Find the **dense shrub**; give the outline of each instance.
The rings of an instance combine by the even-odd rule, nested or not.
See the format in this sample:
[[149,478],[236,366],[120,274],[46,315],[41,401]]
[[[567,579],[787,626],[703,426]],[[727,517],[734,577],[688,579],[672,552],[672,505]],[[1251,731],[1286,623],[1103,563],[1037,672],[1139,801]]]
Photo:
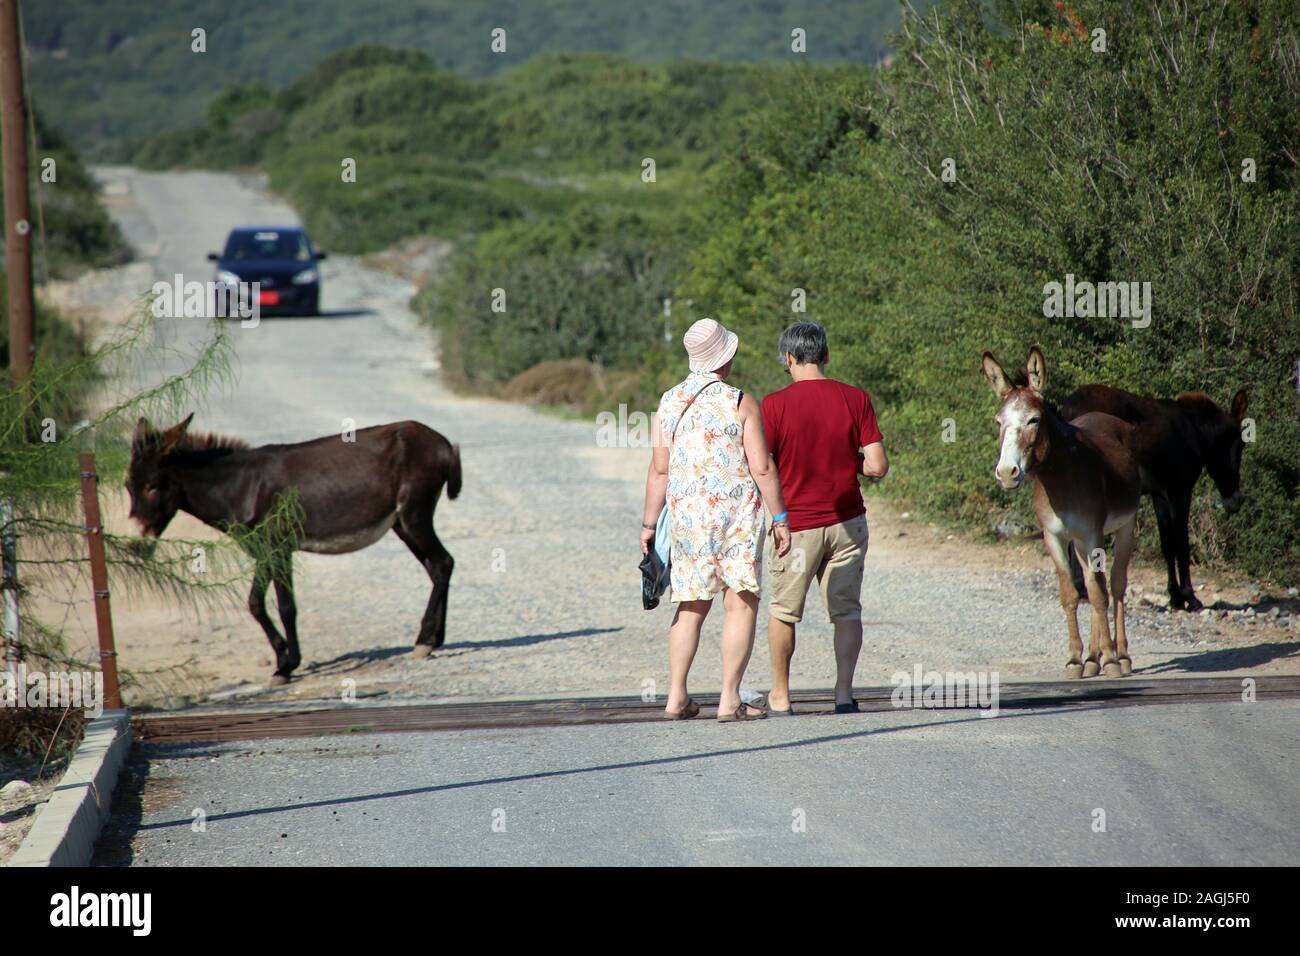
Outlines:
[[676,226],[669,218],[581,203],[562,215],[509,225],[486,233],[458,251],[445,281],[422,292],[417,304],[439,329],[443,366],[455,384],[482,389],[512,378],[541,362],[574,357],[607,366],[633,365],[647,350],[663,326],[651,321],[672,289],[672,235]]
[[[1300,247],[1292,240],[1300,218],[1295,165],[1300,76],[1294,22],[1280,1],[1223,6],[1199,1],[1162,14],[1116,2],[998,4],[994,16],[978,3],[953,0],[925,18],[906,15],[896,63],[875,84],[813,83],[754,126],[716,199],[737,217],[697,251],[683,288],[702,310],[736,325],[757,365],[743,370],[761,390],[781,383],[766,354],[790,314],[790,289],[807,288],[810,316],[831,330],[833,372],[872,390],[897,464],[887,487],[941,515],[998,523],[1008,510],[1026,517],[1028,495],[1006,496],[988,476],[994,456],[993,398],[979,378],[979,354],[986,347],[1016,365],[1034,341],[1046,349],[1052,395],[1093,380],[1159,396],[1197,387],[1225,405],[1236,387],[1250,385],[1258,439],[1246,454],[1247,506],[1236,517],[1197,517],[1202,557],[1228,560],[1253,573],[1300,580],[1300,437],[1297,433],[1296,364],[1300,349],[1296,294]],[[1150,281],[1155,302],[1149,329],[1119,318],[1051,319],[1044,317],[1044,283],[1079,279]],[[1108,51],[1093,53],[1090,29],[1107,25]],[[1245,157],[1257,165],[1256,182],[1241,181]],[[942,181],[943,160],[955,161],[956,182]],[[956,442],[941,440],[948,419],[956,423]]]

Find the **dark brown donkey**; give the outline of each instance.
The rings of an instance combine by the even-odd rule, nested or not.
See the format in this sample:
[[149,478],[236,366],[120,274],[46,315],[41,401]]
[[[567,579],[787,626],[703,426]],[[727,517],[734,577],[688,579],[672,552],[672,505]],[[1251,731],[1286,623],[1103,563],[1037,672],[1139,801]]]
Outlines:
[[[1120,418],[1136,427],[1133,451],[1139,467],[1143,494],[1150,494],[1157,519],[1161,546],[1167,566],[1170,608],[1198,611],[1204,606],[1195,595],[1189,573],[1190,553],[1188,526],[1193,489],[1203,471],[1207,471],[1220,492],[1225,510],[1231,515],[1243,502],[1240,473],[1244,444],[1240,430],[1247,411],[1248,393],[1244,388],[1237,392],[1227,413],[1200,391],[1180,394],[1174,401],[1149,398],[1095,383],[1079,388],[1062,403],[1061,412],[1068,419],[1089,412],[1101,412]],[[1082,577],[1075,564],[1075,581],[1082,585]]]
[[[1140,492],[1138,467],[1127,447],[1134,428],[1112,415],[1089,413],[1067,422],[1043,397],[1046,374],[1043,353],[1035,346],[1027,355],[1027,384],[1013,384],[991,353],[983,354],[983,369],[988,382],[1003,403],[996,419],[1000,427],[1000,451],[995,473],[1003,488],[1017,488],[1028,474],[1034,485],[1034,505],[1046,545],[1057,568],[1061,602],[1069,634],[1069,656],[1065,670],[1070,678],[1096,676],[1117,677],[1131,673],[1124,614],[1125,594]],[[1091,610],[1089,653],[1084,660],[1076,615],[1080,599],[1068,565],[1071,546],[1084,556],[1085,582]],[[1108,599],[1104,565],[1104,539],[1111,532],[1115,537],[1111,584],[1114,601],[1114,642],[1108,624]]]
[[[300,662],[292,579],[292,553],[297,550],[330,554],[348,553],[368,547],[392,528],[423,565],[433,585],[413,654],[422,658],[444,643],[449,582],[454,562],[433,531],[433,514],[444,486],[452,500],[460,493],[462,480],[459,452],[444,436],[417,422],[407,421],[357,430],[354,436],[335,435],[295,444],[268,445],[254,448],[235,438],[187,433],[192,414],[181,423],[160,431],[141,418],[134,437],[126,486],[131,498],[131,514],[146,536],[159,537],[179,509],[224,532],[231,533],[256,562],[248,608],[265,632],[277,658],[274,683],[283,685]],[[267,612],[264,594],[273,582],[285,635],[279,635]]]

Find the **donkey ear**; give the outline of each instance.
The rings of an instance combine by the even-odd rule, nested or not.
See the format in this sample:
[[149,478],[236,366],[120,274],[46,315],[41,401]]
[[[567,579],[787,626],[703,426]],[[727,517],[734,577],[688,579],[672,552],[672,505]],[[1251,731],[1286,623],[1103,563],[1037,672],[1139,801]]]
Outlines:
[[1007,380],[1004,370],[990,352],[986,351],[983,355],[982,367],[986,378],[990,386],[1000,399],[1011,391],[1011,387]]
[[153,432],[153,427],[145,416],[138,419],[135,435],[135,440],[141,440],[147,437]]
[[168,429],[163,433],[161,445],[161,452],[165,454],[171,451],[185,434],[195,414],[191,413],[185,419],[176,425]]
[[1231,414],[1238,424],[1242,422],[1246,415],[1248,405],[1249,389],[1243,386],[1235,395],[1232,401],[1231,408]]
[[1046,372],[1045,358],[1040,348],[1035,346],[1030,349],[1026,364],[1029,386],[1033,391],[1041,393],[1045,388]]

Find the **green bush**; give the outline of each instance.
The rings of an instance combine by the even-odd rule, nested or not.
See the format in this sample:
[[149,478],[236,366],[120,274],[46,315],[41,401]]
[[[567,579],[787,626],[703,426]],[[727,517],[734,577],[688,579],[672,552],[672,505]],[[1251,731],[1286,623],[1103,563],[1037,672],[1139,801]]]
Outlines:
[[[1105,0],[1067,7],[1041,2],[982,4],[953,0],[923,19],[907,14],[896,63],[873,82],[811,82],[747,130],[743,150],[720,177],[714,208],[735,218],[695,252],[683,289],[702,311],[736,326],[742,337],[743,374],[759,391],[781,384],[768,354],[790,314],[790,289],[807,289],[809,317],[829,327],[833,373],[873,392],[896,467],[884,487],[943,516],[997,524],[1009,516],[1030,525],[1027,495],[1007,496],[992,481],[995,400],[979,376],[979,355],[985,347],[1017,366],[1033,342],[1045,348],[1052,396],[1093,380],[1159,396],[1200,388],[1224,405],[1238,386],[1251,385],[1258,440],[1246,453],[1243,480],[1249,503],[1236,517],[1197,516],[1199,556],[1291,582],[1300,581],[1300,442],[1297,435],[1296,363],[1300,348],[1296,296],[1300,246],[1292,241],[1300,216],[1295,161],[1300,78],[1294,58],[1295,25],[1281,1],[1226,6],[1198,1],[1164,15]],[[1149,329],[1118,318],[1050,319],[1044,316],[1044,283],[1079,279],[1151,281],[1155,305]],[[1093,53],[1090,25],[1108,24],[1108,52]],[[1255,159],[1258,180],[1242,182],[1242,159]],[[941,179],[944,159],[955,161],[956,182]],[[947,419],[956,424],[956,442],[941,441]]]
[[[487,232],[458,251],[444,281],[421,292],[416,305],[440,331],[441,364],[455,385],[487,390],[545,361],[579,358],[604,366],[618,367],[636,363],[662,328],[653,320],[672,287],[673,265],[671,245],[674,223],[667,217],[650,218],[640,212],[582,203],[565,212],[534,222],[518,222]],[[504,311],[493,310],[496,289],[502,290]]]

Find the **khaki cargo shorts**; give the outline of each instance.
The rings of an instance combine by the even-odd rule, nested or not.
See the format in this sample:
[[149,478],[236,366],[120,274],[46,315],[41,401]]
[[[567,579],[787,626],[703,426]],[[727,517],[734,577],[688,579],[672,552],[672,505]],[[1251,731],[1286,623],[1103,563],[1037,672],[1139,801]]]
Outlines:
[[769,589],[769,613],[779,620],[795,624],[802,619],[806,596],[813,578],[818,580],[831,622],[861,620],[860,594],[869,533],[866,515],[839,524],[793,532],[790,551],[783,557],[776,556],[773,535],[768,535],[765,558],[770,572]]

